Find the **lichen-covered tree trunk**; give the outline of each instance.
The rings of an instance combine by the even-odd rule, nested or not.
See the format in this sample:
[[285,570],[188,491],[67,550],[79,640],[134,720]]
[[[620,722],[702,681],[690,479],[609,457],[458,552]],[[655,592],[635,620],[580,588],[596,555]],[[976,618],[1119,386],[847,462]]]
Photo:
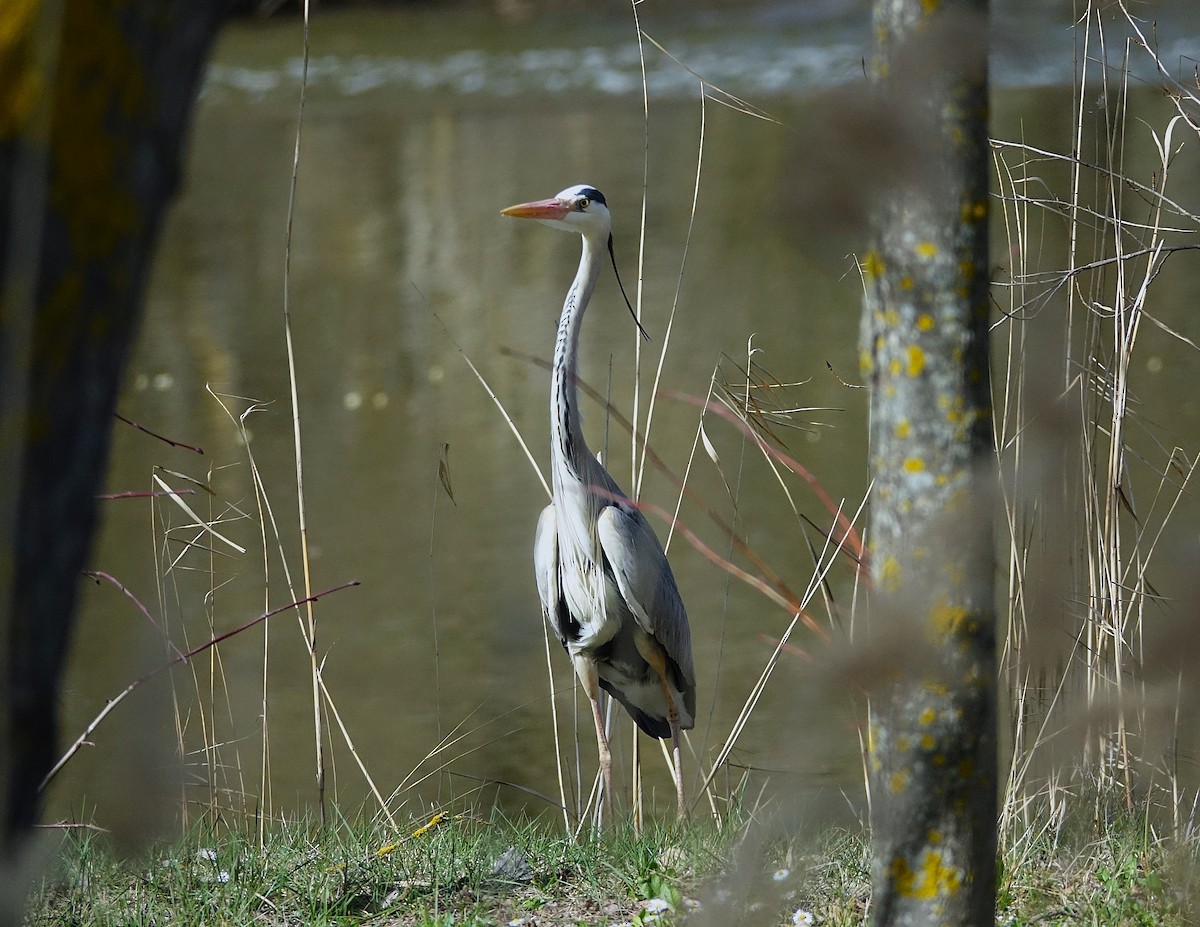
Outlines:
[[861,262],[865,284],[862,365],[871,385],[871,634],[895,656],[894,673],[873,690],[869,745],[874,853],[874,922],[878,925],[994,925],[996,793],[996,716],[993,527],[994,476],[989,375],[988,316],[986,0],[876,0],[876,89],[891,112],[901,112],[902,137],[885,141],[903,167],[873,213],[873,246]]
[[59,681],[81,574],[95,519],[95,496],[103,476],[115,398],[162,215],[177,184],[180,151],[204,60],[228,0],[4,0],[0,5],[0,635],[0,784],[4,788],[0,827],[0,924],[15,918],[11,878],[23,835],[36,818],[38,785],[55,758]]

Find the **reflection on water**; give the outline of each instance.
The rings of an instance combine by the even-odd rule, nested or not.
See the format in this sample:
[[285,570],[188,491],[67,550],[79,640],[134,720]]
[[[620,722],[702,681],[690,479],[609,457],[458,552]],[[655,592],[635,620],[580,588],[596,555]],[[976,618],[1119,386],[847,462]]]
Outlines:
[[[701,398],[714,378],[741,388],[747,354],[788,386],[781,405],[807,409],[775,432],[835,498],[855,510],[865,493],[864,392],[856,388],[859,291],[852,256],[811,245],[833,218],[801,212],[793,166],[808,112],[804,91],[825,80],[850,80],[860,68],[863,28],[837,3],[800,22],[767,5],[753,16],[644,24],[706,77],[768,109],[778,125],[699,101],[695,78],[657,55],[647,76],[653,98],[646,135],[634,29],[627,16],[588,25],[565,19],[511,25],[472,15],[354,14],[317,20],[291,259],[291,288],[313,590],[355,579],[363,584],[320,601],[318,643],[330,692],[367,768],[386,794],[452,731],[468,735],[439,756],[460,778],[433,777],[420,788],[422,798],[467,793],[485,778],[557,796],[543,634],[531,569],[532,530],[546,496],[511,430],[463,358],[471,357],[541,465],[547,460],[547,373],[531,357],[548,358],[557,314],[577,258],[577,241],[500,220],[499,208],[585,180],[606,192],[624,277],[637,282],[643,158],[649,158],[642,305],[653,342],[640,357],[639,427],[679,288],[661,387]],[[94,562],[142,599],[182,649],[292,599],[270,519],[277,523],[296,596],[302,589],[282,294],[287,197],[295,124],[296,24],[279,21],[229,31],[197,114],[186,191],[169,223],[121,403],[122,414],[206,451],[202,457],[123,428],[116,431],[111,490],[151,490],[153,469],[244,553],[188,525],[190,518],[169,499],[109,501]],[[272,764],[264,806],[291,811],[312,799],[311,688],[296,619],[285,614],[173,672],[173,685],[133,695],[59,779],[51,802],[61,814],[97,800],[106,823],[136,771],[160,766],[183,726],[190,798],[207,801],[209,788],[259,796],[264,658]],[[685,401],[658,399],[650,439],[671,474],[690,473],[681,519],[723,557],[731,545],[704,510],[710,506],[800,593],[822,538],[803,521],[830,522],[800,480],[778,478],[729,425],[711,417],[697,457],[697,411]],[[712,756],[790,617],[676,537],[670,552],[692,621],[700,692],[695,752]],[[849,693],[821,692],[804,657],[786,657],[734,754],[739,765],[819,774],[818,782],[857,777]],[[125,682],[166,659],[160,637],[112,587],[88,588],[63,712],[72,737]],[[637,337],[615,288],[603,280],[584,330],[582,374],[626,416],[633,407]],[[1043,90],[999,101],[1048,147],[1069,148],[1067,91]],[[589,437],[623,485],[633,485],[629,435],[595,405],[587,409]],[[355,804],[367,793],[339,734],[331,734],[340,799]],[[671,510],[678,495],[669,474],[647,468],[643,496]],[[851,574],[842,566],[829,574],[829,608],[847,621]],[[561,711],[569,720],[572,676],[557,646],[551,655]],[[619,719],[615,760],[627,770],[631,724]],[[651,750],[652,783],[670,809],[671,787]],[[579,716],[584,770],[595,762],[586,711]],[[503,801],[543,809],[528,793],[499,788]],[[703,161],[694,228],[689,221],[702,137]],[[215,695],[216,708],[198,708],[195,689]],[[438,474],[445,446],[452,499]],[[1192,398],[1182,413],[1194,433],[1198,411]],[[243,413],[251,458],[236,422]]]

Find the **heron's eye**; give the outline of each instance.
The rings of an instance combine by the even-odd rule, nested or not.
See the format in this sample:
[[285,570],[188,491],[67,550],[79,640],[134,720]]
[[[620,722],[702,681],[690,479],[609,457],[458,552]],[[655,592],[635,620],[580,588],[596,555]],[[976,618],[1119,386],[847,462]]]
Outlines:
[[590,204],[588,197],[583,197],[578,200],[577,205],[577,209],[581,211],[586,210]]

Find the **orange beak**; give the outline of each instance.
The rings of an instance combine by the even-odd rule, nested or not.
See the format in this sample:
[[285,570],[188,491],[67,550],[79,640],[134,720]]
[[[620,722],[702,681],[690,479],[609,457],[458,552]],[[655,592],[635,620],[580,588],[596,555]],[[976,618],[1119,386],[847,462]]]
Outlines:
[[526,218],[544,220],[562,220],[569,212],[571,207],[554,198],[515,205],[502,210],[501,215],[517,218]]

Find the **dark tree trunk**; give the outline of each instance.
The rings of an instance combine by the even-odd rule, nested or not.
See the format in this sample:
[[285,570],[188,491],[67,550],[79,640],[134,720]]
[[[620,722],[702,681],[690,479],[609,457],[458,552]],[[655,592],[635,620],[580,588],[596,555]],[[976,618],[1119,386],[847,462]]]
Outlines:
[[[38,816],[38,785],[55,758],[59,683],[82,569],[95,522],[95,497],[104,472],[115,398],[161,219],[178,182],[180,152],[205,57],[227,6],[226,0],[51,0],[13,4],[0,29],[0,594],[0,780],[3,786],[2,863],[8,880],[25,834]],[[8,908],[0,912],[0,923],[15,916]]]
[[885,140],[895,178],[873,216],[874,247],[862,260],[865,289],[862,364],[871,384],[871,474],[874,482],[870,519],[873,640],[893,645],[896,673],[873,692],[870,754],[874,872],[874,922],[879,925],[994,925],[996,793],[996,700],[992,515],[995,461],[992,445],[988,336],[987,0],[876,0],[876,87],[902,136]]

